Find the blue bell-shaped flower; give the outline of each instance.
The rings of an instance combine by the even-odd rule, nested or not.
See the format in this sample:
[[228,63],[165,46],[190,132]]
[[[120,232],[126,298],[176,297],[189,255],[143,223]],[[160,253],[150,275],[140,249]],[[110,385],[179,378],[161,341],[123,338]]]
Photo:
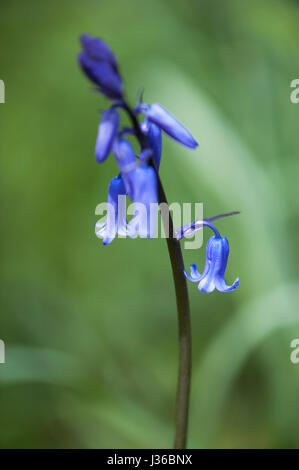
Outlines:
[[229,244],[227,239],[216,235],[209,238],[206,248],[206,260],[204,269],[202,274],[199,273],[197,266],[194,264],[190,265],[191,271],[190,276],[185,270],[184,272],[185,276],[192,282],[199,282],[198,287],[199,291],[210,293],[216,289],[222,292],[226,292],[234,290],[239,284],[239,278],[237,278],[231,286],[227,285],[224,277],[229,253]]

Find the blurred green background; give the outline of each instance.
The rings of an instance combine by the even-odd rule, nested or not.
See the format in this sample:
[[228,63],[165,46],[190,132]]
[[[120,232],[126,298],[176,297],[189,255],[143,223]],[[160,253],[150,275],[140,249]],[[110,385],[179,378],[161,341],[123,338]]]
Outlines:
[[[6,103],[0,105],[1,203],[1,298],[0,337],[6,342],[6,364],[0,365],[0,447],[166,448],[172,446],[177,365],[177,329],[174,293],[165,240],[117,240],[105,248],[94,235],[95,206],[106,199],[108,180],[118,172],[112,157],[100,167],[94,160],[94,146],[100,110],[107,106],[107,100],[90,91],[92,86],[77,67],[78,37],[83,31],[106,38],[118,56],[130,101],[134,103],[138,89],[145,87],[145,101],[162,103],[188,126],[201,145],[193,153],[165,137],[161,174],[170,202],[204,202],[204,216],[239,209],[243,215],[218,222],[221,233],[229,238],[231,249],[226,278],[229,283],[240,275],[240,288],[229,294],[199,294],[195,284],[189,283],[193,329],[193,374],[190,421],[189,446],[195,448],[299,447],[299,366],[290,362],[290,340],[299,337],[298,231],[299,227],[298,184],[298,106],[290,102],[290,81],[298,77],[299,2],[263,0],[187,0],[154,0],[20,1],[1,2],[0,25],[0,77],[6,83]],[[193,262],[203,266],[205,249],[184,251],[186,265]]]

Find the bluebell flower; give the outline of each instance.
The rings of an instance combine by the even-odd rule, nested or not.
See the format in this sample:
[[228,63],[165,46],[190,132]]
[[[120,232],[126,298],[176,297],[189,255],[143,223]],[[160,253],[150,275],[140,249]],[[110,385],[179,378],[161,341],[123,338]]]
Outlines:
[[126,209],[125,204],[120,203],[119,196],[126,196],[126,191],[125,186],[123,180],[120,175],[111,179],[108,189],[107,213],[106,222],[97,222],[95,226],[96,226],[96,232],[95,232],[98,237],[103,238],[103,244],[106,245],[111,243],[117,234],[124,236],[129,235],[126,227],[127,223],[126,218]]
[[231,286],[227,285],[224,278],[229,252],[229,245],[228,240],[224,237],[211,236],[208,241],[206,248],[206,260],[204,269],[202,274],[200,274],[195,263],[190,265],[191,271],[191,275],[184,271],[186,277],[193,282],[199,282],[198,289],[201,291],[209,293],[216,289],[222,292],[226,292],[234,290],[239,284],[239,278],[237,278]]
[[154,163],[157,170],[159,170],[161,157],[162,147],[162,142],[161,129],[155,124],[147,119],[145,119],[140,125],[141,130],[144,134],[148,136],[148,144],[152,150]]
[[99,87],[99,91],[112,100],[122,100],[123,88],[122,78],[119,73],[115,56],[106,43],[101,38],[94,38],[86,34],[85,34],[80,37],[83,51],[79,53],[78,60],[83,70],[90,80],[94,82]]
[[190,132],[170,113],[160,104],[156,103],[150,105],[143,103],[138,105],[135,111],[138,112],[142,112],[147,118],[151,122],[155,124],[163,130],[168,135],[182,144],[190,148],[195,148],[198,144],[195,140]]
[[227,285],[224,276],[229,254],[229,244],[227,238],[221,237],[218,231],[214,225],[204,219],[204,220],[189,224],[176,231],[178,240],[184,236],[189,235],[200,229],[205,225],[210,227],[214,231],[215,235],[209,238],[206,248],[206,260],[204,269],[201,275],[196,264],[191,264],[190,267],[191,271],[190,275],[184,270],[185,275],[191,282],[199,282],[198,287],[199,291],[210,293],[216,289],[219,291],[224,292],[235,290],[239,283],[239,278],[236,278],[234,282],[231,286]]
[[119,122],[119,115],[115,108],[111,108],[104,111],[102,114],[101,120],[98,129],[98,133],[96,141],[95,152],[96,160],[100,163],[104,161],[107,157],[110,151],[114,139],[118,130]]

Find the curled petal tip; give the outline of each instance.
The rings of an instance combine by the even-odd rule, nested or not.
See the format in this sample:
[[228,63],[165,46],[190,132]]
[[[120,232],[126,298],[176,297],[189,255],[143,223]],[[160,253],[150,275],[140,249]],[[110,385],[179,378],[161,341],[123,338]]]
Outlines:
[[200,280],[201,276],[201,275],[199,272],[196,264],[191,264],[190,267],[190,275],[188,274],[186,270],[184,270],[184,274],[186,278],[190,280],[192,282],[197,282]]
[[238,278],[236,278],[234,282],[232,287],[234,288],[232,289],[236,289],[239,285],[240,283],[240,279]]

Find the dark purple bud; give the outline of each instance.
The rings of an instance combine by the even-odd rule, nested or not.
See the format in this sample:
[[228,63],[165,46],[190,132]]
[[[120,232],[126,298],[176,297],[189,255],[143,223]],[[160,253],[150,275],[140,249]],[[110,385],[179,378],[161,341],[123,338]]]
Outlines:
[[83,70],[90,80],[92,80],[95,84],[99,86],[100,92],[112,100],[121,100],[122,98],[123,87],[122,80],[119,74],[118,70],[116,57],[110,48],[102,38],[94,38],[87,34],[83,34],[80,38],[83,50],[78,56],[78,60]]
[[101,120],[98,129],[98,133],[96,143],[95,152],[96,160],[100,163],[104,161],[107,157],[110,151],[112,144],[117,132],[119,124],[119,115],[115,108],[110,108],[102,113]]
[[114,69],[110,63],[102,61],[97,62],[89,57],[85,52],[81,52],[78,56],[78,60],[83,70],[90,80],[99,86],[101,92],[106,96],[111,99],[116,100],[122,99],[122,94],[123,86],[121,78],[118,74]]
[[103,39],[99,38],[94,38],[88,34],[83,34],[79,37],[83,48],[89,58],[95,61],[103,61],[109,63],[117,70],[117,62],[116,58],[114,54],[108,45]]
[[195,148],[198,144],[188,130],[170,113],[161,105],[157,103],[150,105],[146,104],[142,104],[137,107],[137,111],[141,111],[149,120],[158,126],[166,133],[174,139],[186,146],[190,148]]

